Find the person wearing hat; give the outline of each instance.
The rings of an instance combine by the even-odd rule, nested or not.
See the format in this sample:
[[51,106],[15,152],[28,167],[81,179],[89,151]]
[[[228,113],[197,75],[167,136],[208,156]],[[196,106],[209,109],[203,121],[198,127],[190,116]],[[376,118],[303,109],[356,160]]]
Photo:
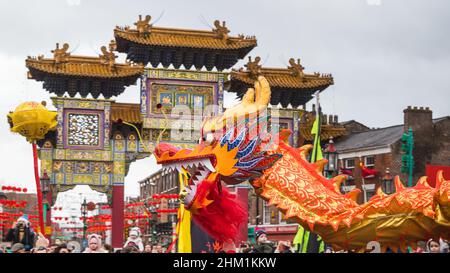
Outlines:
[[101,236],[97,234],[90,234],[87,239],[88,239],[88,246],[83,253],[107,253],[107,251],[103,249],[102,244]]
[[24,247],[26,251],[27,251],[31,250],[34,246],[35,242],[35,234],[31,227],[30,226],[27,215],[23,215],[14,223],[12,227],[8,232],[5,241],[10,241],[13,245],[17,243],[21,243]]
[[144,246],[142,242],[142,240],[140,236],[140,230],[138,227],[134,227],[130,229],[129,236],[123,247],[125,248],[129,246],[136,246],[139,252],[143,252],[144,250]]
[[257,229],[255,236],[256,244],[250,252],[251,253],[273,253],[275,249],[274,249],[271,242],[267,240],[267,234],[264,230],[260,229],[258,231]]

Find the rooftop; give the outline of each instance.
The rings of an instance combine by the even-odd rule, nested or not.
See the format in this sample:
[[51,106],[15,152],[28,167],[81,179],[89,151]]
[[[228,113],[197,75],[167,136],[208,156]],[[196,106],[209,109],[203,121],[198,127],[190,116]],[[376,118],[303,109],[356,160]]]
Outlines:
[[117,26],[114,30],[115,38],[117,42],[119,52],[127,53],[127,58],[133,61],[144,64],[151,63],[152,67],[157,67],[161,63],[165,68],[172,64],[177,68],[182,64],[188,69],[193,65],[198,69],[204,66],[210,71],[214,66],[219,70],[228,69],[257,45],[256,37],[252,36],[246,36],[242,35],[234,36],[229,35],[230,30],[225,26],[225,22],[215,21],[213,30],[194,30],[174,28],[156,27],[150,24],[151,16],[147,15],[144,20],[140,15],[137,22],[134,23],[135,27],[126,26],[122,27]]
[[115,43],[113,40],[109,46],[109,52],[105,46],[101,47],[102,54],[97,57],[71,55],[68,51],[69,46],[66,42],[61,49],[57,43],[55,50],[52,50],[53,58],[46,58],[42,55],[35,57],[28,57],[26,60],[26,66],[29,70],[28,77],[37,81],[43,81],[45,90],[61,96],[67,91],[72,98],[79,92],[82,97],[86,97],[90,93],[96,99],[101,93],[106,98],[117,95],[124,91],[125,87],[136,83],[137,78],[144,73],[144,66],[131,63],[120,64],[115,62],[116,56],[113,52],[115,49]]
[[116,122],[120,119],[124,121],[129,123],[138,124],[142,123],[142,120],[140,112],[140,104],[126,103],[115,103],[115,102],[111,104],[111,121]]
[[274,105],[281,103],[283,107],[287,107],[290,103],[295,108],[308,102],[316,91],[321,91],[335,83],[331,74],[322,74],[318,73],[308,74],[304,73],[304,68],[300,63],[299,58],[296,62],[292,57],[289,61],[290,65],[286,68],[263,68],[259,63],[261,59],[257,56],[253,61],[249,56],[249,62],[245,65],[247,69],[233,70],[231,73],[231,78],[229,92],[236,92],[239,98],[242,98],[248,87],[253,86],[255,79],[261,75],[267,79],[271,87],[272,91],[271,104]]
[[393,144],[401,138],[403,133],[403,125],[398,125],[394,126],[371,130],[365,132],[357,133],[342,137],[340,140],[335,143],[335,147],[338,152],[348,151],[351,150],[365,148],[375,148],[389,145]]

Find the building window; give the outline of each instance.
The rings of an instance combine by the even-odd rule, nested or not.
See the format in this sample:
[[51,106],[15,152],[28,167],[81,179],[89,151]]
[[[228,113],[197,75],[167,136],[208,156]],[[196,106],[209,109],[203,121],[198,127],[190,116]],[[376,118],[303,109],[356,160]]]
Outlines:
[[278,223],[282,224],[286,224],[287,222],[284,218],[283,219],[284,215],[281,211],[277,211],[278,215],[279,215],[279,219]]
[[355,160],[353,159],[345,159],[345,168],[348,169],[354,169],[355,167]]
[[375,195],[375,191],[371,190],[366,190],[366,202],[367,202]]
[[375,164],[375,160],[374,156],[369,156],[371,157],[365,157],[364,160],[365,162],[364,163],[366,167],[371,167],[372,165],[372,168]]
[[270,224],[271,222],[271,212],[270,207],[266,201],[263,201],[263,224]]

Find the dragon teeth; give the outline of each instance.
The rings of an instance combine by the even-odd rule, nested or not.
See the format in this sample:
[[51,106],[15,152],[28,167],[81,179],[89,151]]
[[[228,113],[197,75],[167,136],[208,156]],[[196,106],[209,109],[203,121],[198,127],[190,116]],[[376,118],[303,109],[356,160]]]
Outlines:
[[211,172],[215,172],[216,171],[211,162],[209,159],[204,159],[206,160],[202,160],[202,164]]

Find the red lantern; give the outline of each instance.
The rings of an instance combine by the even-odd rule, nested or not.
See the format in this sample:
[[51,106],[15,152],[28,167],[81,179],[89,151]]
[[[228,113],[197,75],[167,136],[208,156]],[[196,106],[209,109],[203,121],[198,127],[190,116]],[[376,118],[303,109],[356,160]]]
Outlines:
[[27,188],[23,188],[22,192],[23,191],[25,194],[27,192]]
[[87,205],[87,210],[91,211],[95,210],[95,208],[96,206],[94,202],[89,202]]

